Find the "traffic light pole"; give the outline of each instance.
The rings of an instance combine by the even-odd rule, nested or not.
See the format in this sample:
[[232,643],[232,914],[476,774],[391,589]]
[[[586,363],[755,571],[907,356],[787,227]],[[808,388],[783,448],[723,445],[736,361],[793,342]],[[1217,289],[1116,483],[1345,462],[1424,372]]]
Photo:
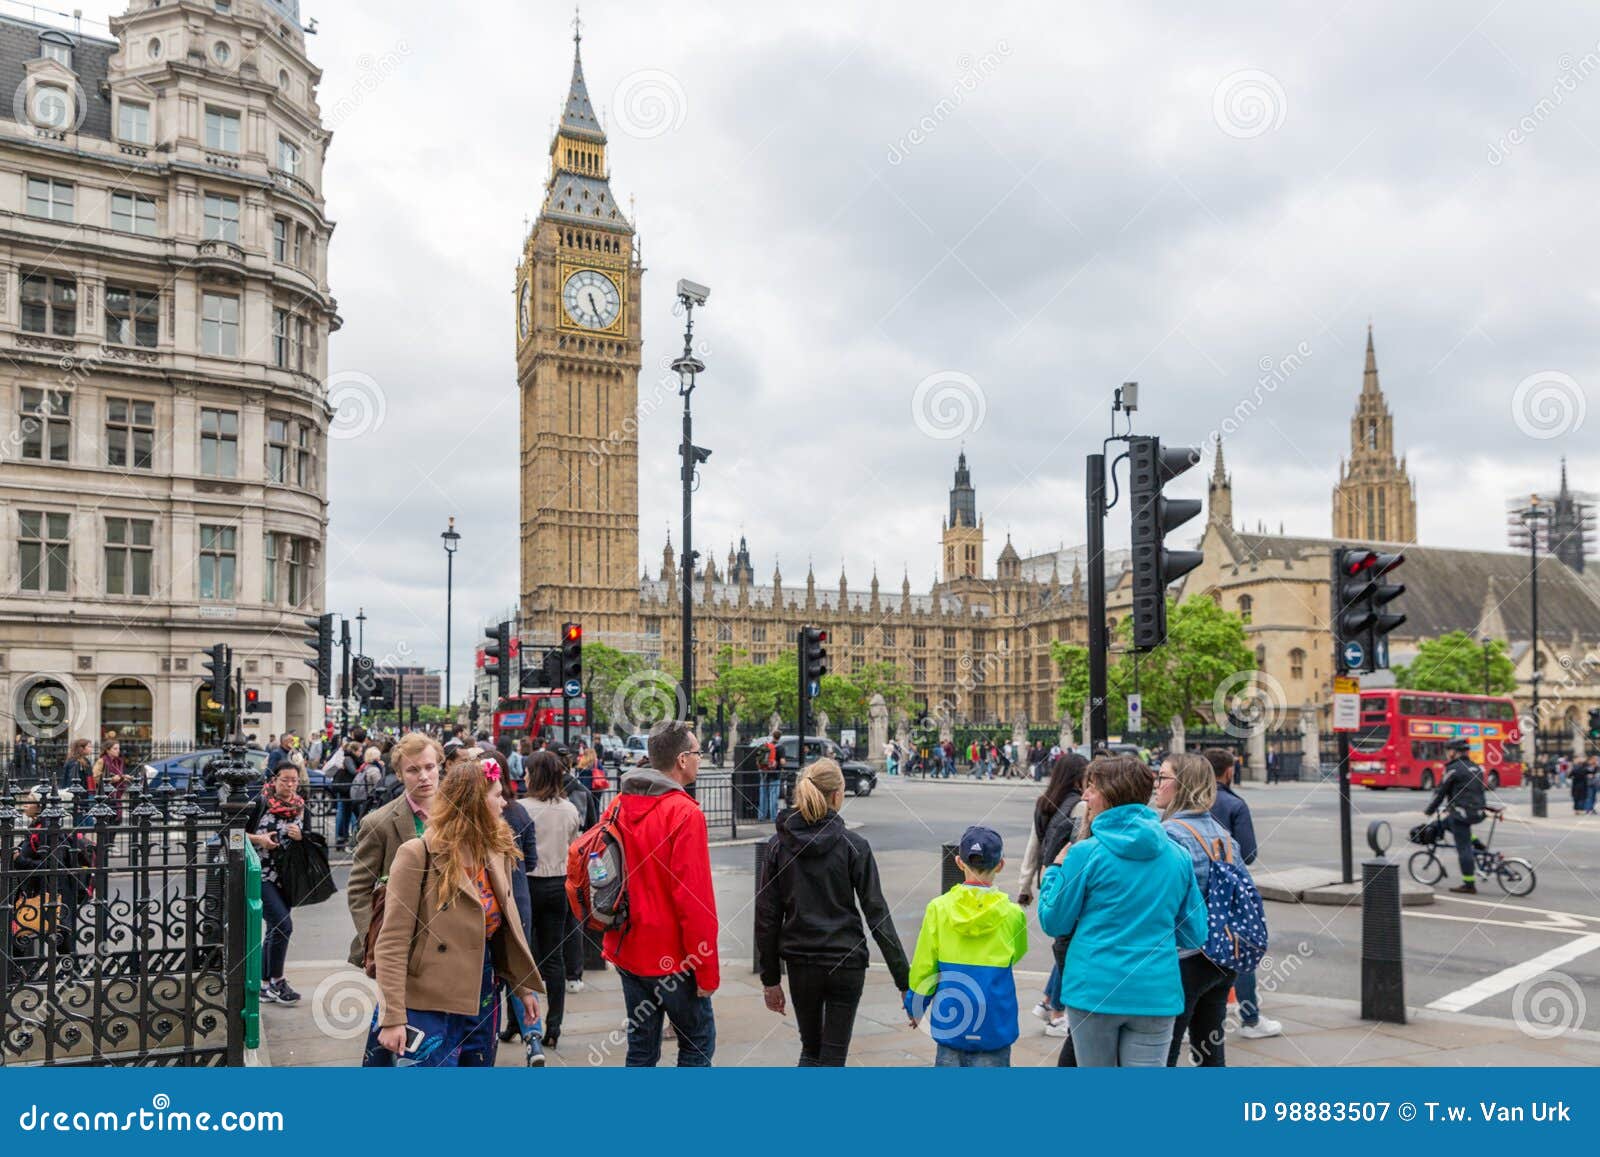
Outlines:
[[1107,627],[1104,543],[1105,493],[1106,486],[1105,455],[1100,453],[1087,456],[1086,487],[1086,515],[1088,558],[1087,578],[1089,675],[1089,732],[1084,739],[1091,754],[1108,738],[1107,693],[1109,637]]
[[341,618],[342,674],[340,719],[340,742],[342,746],[347,737],[349,726],[348,712],[351,689],[351,638],[349,620]]

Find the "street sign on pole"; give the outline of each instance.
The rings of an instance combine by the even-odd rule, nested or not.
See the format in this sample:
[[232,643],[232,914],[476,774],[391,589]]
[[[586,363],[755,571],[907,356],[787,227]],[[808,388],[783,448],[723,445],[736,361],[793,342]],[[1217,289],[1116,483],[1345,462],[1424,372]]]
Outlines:
[[1136,734],[1142,732],[1142,695],[1135,693],[1127,696],[1127,709],[1128,731]]
[[1335,676],[1334,681],[1334,693],[1332,726],[1335,731],[1352,731],[1359,729],[1359,678],[1344,676]]
[[1345,667],[1350,670],[1359,670],[1363,667],[1366,656],[1366,650],[1360,642],[1352,640],[1345,643],[1341,653]]
[[572,679],[565,682],[563,686],[564,695],[570,698],[578,698],[581,694],[582,690],[581,685],[577,679]]

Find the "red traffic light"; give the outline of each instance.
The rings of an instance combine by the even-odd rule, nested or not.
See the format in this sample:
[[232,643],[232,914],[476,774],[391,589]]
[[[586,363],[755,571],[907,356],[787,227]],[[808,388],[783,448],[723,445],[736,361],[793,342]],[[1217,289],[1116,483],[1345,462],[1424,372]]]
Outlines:
[[1377,564],[1378,556],[1375,552],[1367,551],[1354,551],[1347,554],[1344,564],[1345,573],[1352,576],[1360,574]]
[[254,711],[259,702],[260,695],[258,690],[254,689],[246,689],[244,697],[245,706],[248,711]]
[[829,642],[829,633],[825,630],[818,630],[815,635],[816,639],[819,643],[825,644]]
[[568,624],[565,630],[564,639],[567,642],[580,642],[582,638],[582,627],[578,624]]

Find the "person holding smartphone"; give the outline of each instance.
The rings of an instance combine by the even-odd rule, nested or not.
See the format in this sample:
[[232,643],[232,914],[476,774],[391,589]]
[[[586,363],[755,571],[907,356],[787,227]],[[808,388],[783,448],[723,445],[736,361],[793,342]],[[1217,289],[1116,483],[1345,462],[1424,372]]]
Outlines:
[[375,948],[376,975],[380,996],[376,1046],[396,1056],[398,1064],[426,1067],[493,1067],[498,1045],[500,1007],[497,978],[521,1001],[528,1022],[539,1019],[537,995],[547,990],[530,950],[512,886],[514,863],[522,856],[511,828],[501,818],[507,801],[497,782],[506,772],[498,763],[458,758],[448,769],[430,808],[425,834],[402,845],[394,857],[388,880],[384,917]]

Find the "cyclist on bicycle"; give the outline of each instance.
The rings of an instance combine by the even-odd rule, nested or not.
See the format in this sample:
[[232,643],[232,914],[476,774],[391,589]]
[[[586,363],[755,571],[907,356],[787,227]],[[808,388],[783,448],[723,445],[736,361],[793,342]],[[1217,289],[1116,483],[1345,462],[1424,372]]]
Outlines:
[[1454,893],[1476,894],[1475,877],[1475,857],[1471,827],[1486,817],[1485,784],[1481,768],[1467,757],[1471,746],[1466,739],[1455,739],[1446,744],[1446,749],[1452,756],[1445,769],[1445,775],[1435,794],[1425,810],[1425,815],[1432,815],[1444,805],[1442,817],[1445,828],[1454,837],[1462,876],[1462,884],[1448,890]]

